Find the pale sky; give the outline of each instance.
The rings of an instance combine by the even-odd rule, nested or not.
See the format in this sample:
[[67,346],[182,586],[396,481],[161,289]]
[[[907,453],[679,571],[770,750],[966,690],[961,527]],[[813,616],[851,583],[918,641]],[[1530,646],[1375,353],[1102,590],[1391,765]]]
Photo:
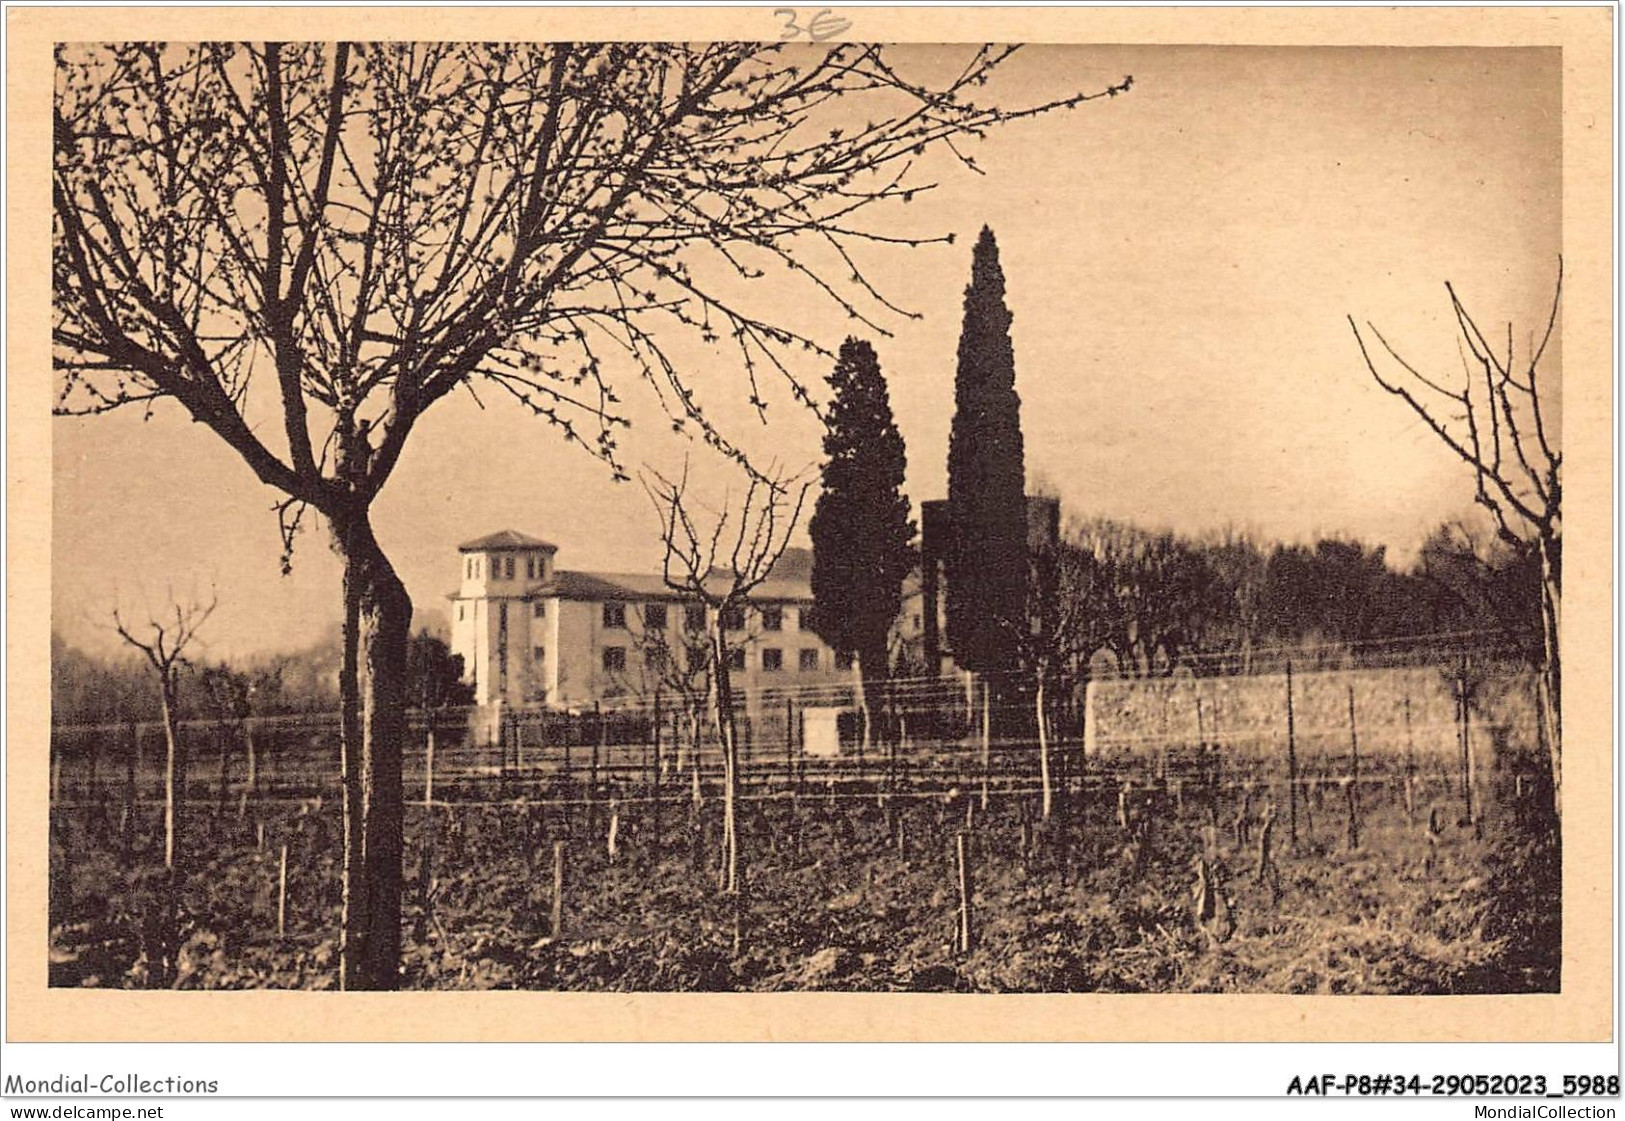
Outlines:
[[[1006,276],[1029,477],[1038,472],[1061,492],[1065,511],[1196,533],[1235,524],[1276,540],[1350,533],[1407,562],[1432,526],[1470,507],[1467,470],[1365,372],[1344,318],[1370,319],[1415,363],[1444,377],[1460,369],[1444,282],[1449,279],[1493,339],[1512,321],[1519,346],[1545,323],[1561,243],[1560,76],[1558,52],[1511,49],[1028,47],[988,95],[1012,102],[1060,96],[1135,75],[1130,94],[1006,128],[974,148],[983,177],[943,160],[930,165],[942,185],[870,224],[915,233],[956,232],[958,243],[872,257],[876,285],[923,320],[882,319],[895,337],[874,338],[910,459],[908,490],[915,502],[943,495],[961,300],[975,234],[984,221],[995,230]],[[145,424],[136,412],[54,422],[53,625],[78,644],[108,649],[101,623],[117,598],[129,607],[214,584],[221,603],[205,634],[212,656],[236,656],[308,644],[338,619],[339,565],[319,531],[303,535],[289,577],[280,576],[275,498],[217,438],[164,406]],[[465,394],[445,399],[426,415],[375,509],[375,526],[426,623],[442,620],[460,541],[508,527],[556,542],[563,568],[652,571],[660,561],[656,519],[640,487],[613,484],[606,468],[506,402],[486,394],[484,410]],[[800,468],[819,459],[819,426],[779,391],[764,430],[745,407],[737,370],[721,367],[694,375],[711,412],[752,451]],[[634,405],[625,459],[673,470],[687,449],[704,466],[695,485],[720,501],[724,478],[700,445],[684,448],[646,401]],[[751,293],[793,325],[838,346],[849,325],[810,296],[774,289]],[[923,68],[965,48],[895,48]],[[825,362],[813,359],[797,370],[821,391]]]

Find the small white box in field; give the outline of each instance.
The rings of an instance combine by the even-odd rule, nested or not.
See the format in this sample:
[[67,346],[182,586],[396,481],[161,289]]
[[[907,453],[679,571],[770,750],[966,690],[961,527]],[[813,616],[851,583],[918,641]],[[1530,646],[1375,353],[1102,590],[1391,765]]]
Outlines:
[[840,717],[851,710],[843,706],[809,707],[801,710],[803,752],[806,756],[818,758],[835,758],[841,755]]

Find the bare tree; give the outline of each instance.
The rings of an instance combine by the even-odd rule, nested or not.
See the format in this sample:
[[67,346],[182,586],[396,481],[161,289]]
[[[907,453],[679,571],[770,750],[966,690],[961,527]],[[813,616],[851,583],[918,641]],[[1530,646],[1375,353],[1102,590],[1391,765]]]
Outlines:
[[113,626],[120,638],[142,654],[158,680],[166,748],[164,778],[164,884],[160,974],[166,978],[173,972],[176,935],[176,915],[180,882],[183,874],[182,847],[186,820],[187,750],[179,728],[178,694],[181,672],[190,664],[185,654],[218,603],[214,594],[206,604],[193,600],[181,603],[171,595],[169,604],[162,612],[149,612],[145,624],[128,624],[116,604],[112,611]]
[[178,726],[178,693],[181,672],[190,664],[184,654],[217,605],[217,597],[212,595],[208,603],[171,601],[165,611],[149,614],[144,626],[127,624],[117,605],[112,612],[114,628],[120,637],[144,656],[158,680],[166,745],[165,781],[165,866],[172,874],[176,868],[184,811],[181,804],[186,781],[186,751]]
[[[906,314],[867,281],[862,252],[952,239],[888,234],[863,218],[933,186],[915,167],[921,153],[942,147],[975,168],[962,143],[1008,121],[1124,92],[1130,82],[1012,110],[973,100],[1012,48],[977,47],[954,79],[934,89],[908,79],[878,45],[388,43],[74,43],[57,47],[53,140],[53,338],[61,414],[88,414],[171,401],[233,449],[278,496],[286,565],[303,515],[314,509],[344,561],[343,748],[345,843],[341,984],[348,989],[398,985],[406,648],[413,606],[372,528],[371,511],[424,413],[457,389],[499,391],[627,478],[619,462],[625,378],[644,383],[676,425],[737,459],[743,454],[712,424],[670,351],[673,337],[708,346],[737,371],[756,411],[765,420],[767,377],[781,379],[797,401],[812,403],[788,358],[805,347],[829,355],[821,341],[781,324],[787,291],[812,292],[883,335],[875,315]],[[777,279],[769,312],[752,311],[747,296]]]
[[240,803],[240,815],[246,812],[246,803],[250,792],[257,782],[257,763],[249,720],[252,710],[253,678],[251,674],[234,670],[224,663],[205,666],[198,675],[200,685],[208,701],[208,706],[216,721],[214,738],[219,754],[219,781],[217,794],[219,805],[223,808],[228,798],[230,757],[233,739],[242,743],[245,757],[245,781],[243,799]]
[[1015,638],[1021,661],[1033,678],[1035,724],[1039,757],[1042,817],[1048,820],[1054,807],[1051,759],[1051,714],[1055,694],[1068,684],[1086,684],[1091,655],[1108,644],[1112,632],[1111,571],[1108,563],[1071,540],[1032,552],[1029,564],[1027,621]]
[[1173,672],[1181,657],[1202,644],[1209,627],[1226,613],[1226,590],[1199,550],[1168,532],[1155,533],[1104,519],[1095,519],[1073,528],[1070,544],[1091,558],[1092,564],[1074,569],[1075,575],[1086,580],[1079,586],[1093,604],[1087,626],[1103,635],[1102,645],[1113,652],[1120,670],[1146,675]]
[[1541,364],[1557,327],[1564,274],[1559,258],[1550,313],[1537,344],[1532,333],[1522,358],[1515,353],[1513,324],[1507,324],[1504,352],[1496,349],[1463,304],[1451,282],[1445,284],[1457,330],[1463,372],[1457,380],[1424,373],[1402,356],[1368,320],[1365,327],[1397,370],[1385,377],[1353,316],[1348,320],[1367,370],[1382,389],[1400,398],[1474,474],[1476,502],[1490,512],[1501,540],[1517,551],[1537,555],[1541,574],[1541,713],[1553,781],[1554,807],[1560,813],[1561,723],[1560,603],[1561,599],[1561,436],[1552,380],[1542,374]]
[[664,547],[663,578],[667,586],[688,601],[705,605],[710,625],[712,701],[724,768],[723,878],[726,893],[737,894],[740,882],[737,819],[739,756],[730,657],[734,648],[729,633],[737,628],[752,592],[766,581],[784,552],[795,529],[811,484],[777,474],[749,473],[747,489],[736,511],[725,502],[706,530],[689,495],[687,462],[676,481],[649,469],[643,483],[661,519]]
[[[679,774],[687,768],[695,785],[696,802],[699,796],[699,765],[704,719],[712,694],[712,647],[707,608],[690,600],[662,606],[669,613],[664,626],[651,626],[646,615],[628,628],[638,653],[636,678],[625,679],[630,691],[646,701],[663,696],[669,696],[675,706],[674,732],[686,726],[686,739],[679,732],[674,767]],[[690,620],[688,609],[697,607],[700,619]]]
[[1254,647],[1258,645],[1264,628],[1264,611],[1268,558],[1252,531],[1228,525],[1197,539],[1196,547],[1226,593],[1228,600],[1218,622],[1221,629],[1228,632],[1230,645],[1239,651],[1242,673],[1251,673]]

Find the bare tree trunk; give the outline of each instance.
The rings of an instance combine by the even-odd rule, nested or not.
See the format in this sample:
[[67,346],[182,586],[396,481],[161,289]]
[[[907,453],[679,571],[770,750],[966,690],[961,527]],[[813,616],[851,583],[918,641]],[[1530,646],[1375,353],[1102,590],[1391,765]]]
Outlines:
[[730,669],[727,661],[728,649],[720,623],[713,637],[713,655],[715,667],[717,722],[724,769],[722,858],[725,894],[737,894],[739,883],[739,860],[737,828],[738,770],[737,738],[735,732]]
[[891,702],[889,665],[885,646],[881,644],[870,649],[855,651],[854,668],[856,678],[857,696],[863,716],[863,748],[866,755],[873,746],[877,724],[873,714],[878,710],[881,714],[878,726],[881,738],[887,745],[888,781],[894,779],[897,729]]
[[690,747],[688,763],[691,777],[691,793],[693,806],[698,808],[702,802],[703,793],[700,769],[701,765],[702,737],[702,720],[699,711],[691,707],[689,722],[689,743]]
[[1042,795],[1041,810],[1043,819],[1047,821],[1051,817],[1053,797],[1049,751],[1046,722],[1044,673],[1040,672],[1037,676],[1035,695],[1035,709],[1037,736]]
[[406,740],[406,653],[412,606],[404,587],[378,545],[365,516],[335,525],[336,544],[345,561],[345,647],[340,679],[342,719],[345,844],[340,982],[343,989],[391,990],[398,986],[402,887],[403,819],[402,757]]
[[855,700],[860,713],[862,722],[859,746],[859,756],[860,762],[868,758],[871,746],[871,713],[868,693],[864,659],[861,653],[856,653],[852,665]]
[[1560,614],[1561,563],[1556,543],[1546,535],[1540,537],[1543,661],[1541,672],[1541,713],[1550,761],[1554,813],[1561,819],[1561,699]]
[[258,793],[258,762],[253,727],[253,718],[247,718],[244,722],[243,730],[246,756],[246,776],[245,780],[246,794],[257,799]]
[[182,803],[185,795],[187,762],[177,723],[175,685],[172,679],[162,681],[161,696],[162,714],[166,745],[165,780],[165,869],[173,873],[176,866],[185,813]]
[[161,681],[161,707],[166,743],[165,779],[165,839],[164,860],[166,873],[163,899],[159,980],[166,984],[174,976],[178,934],[178,901],[182,876],[180,851],[185,818],[184,804],[187,776],[187,760],[178,725],[176,701],[176,686],[173,671],[165,669]]

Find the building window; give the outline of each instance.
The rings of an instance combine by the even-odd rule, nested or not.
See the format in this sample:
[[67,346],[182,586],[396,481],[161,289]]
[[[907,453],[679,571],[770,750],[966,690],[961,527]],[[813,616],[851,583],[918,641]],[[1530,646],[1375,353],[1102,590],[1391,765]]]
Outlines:
[[783,631],[784,613],[780,606],[768,606],[763,608],[761,612],[764,630],[771,631]]
[[727,631],[736,631],[743,630],[745,626],[745,615],[743,607],[731,607],[722,611],[720,622],[723,629]]
[[605,646],[602,651],[602,662],[605,672],[623,672],[626,667],[626,651],[624,647],[616,646]]
[[489,566],[488,570],[490,579],[495,580],[501,578],[501,558],[493,554],[489,559]]
[[696,674],[705,669],[708,658],[708,652],[705,648],[691,647],[687,651],[687,666],[689,674]]
[[667,607],[663,605],[647,605],[644,610],[644,622],[646,629],[655,630],[665,630],[667,626]]
[[668,662],[668,654],[666,648],[662,645],[653,645],[643,650],[643,659],[646,666],[652,671],[658,673],[664,671]]
[[799,651],[799,669],[803,672],[816,671],[819,667],[819,651],[815,648],[806,648]]
[[536,577],[535,564],[535,560],[534,556],[527,556],[526,561],[526,565],[527,579],[534,580]]
[[465,615],[465,605],[459,603],[458,608],[458,620],[463,622]]
[[605,603],[602,608],[602,626],[606,629],[625,629],[625,608],[623,604],[615,604]]
[[783,669],[783,651],[778,648],[764,648],[762,652],[762,669],[767,672],[777,672]]
[[745,650],[741,647],[737,647],[729,650],[728,655],[728,665],[731,670],[743,671],[746,665]]
[[499,627],[505,631],[508,624],[508,606],[506,602],[499,604]]
[[513,579],[515,575],[515,562],[514,557],[510,556],[505,559],[505,566],[504,579]]
[[690,606],[685,609],[685,626],[689,632],[703,632],[706,627],[706,609],[702,606]]
[[472,558],[467,558],[465,561],[465,578],[471,579],[473,576],[473,563]]
[[545,647],[541,646],[534,646],[532,652],[533,661],[540,663],[545,660]]
[[533,618],[546,618],[546,602],[538,600],[533,605]]

